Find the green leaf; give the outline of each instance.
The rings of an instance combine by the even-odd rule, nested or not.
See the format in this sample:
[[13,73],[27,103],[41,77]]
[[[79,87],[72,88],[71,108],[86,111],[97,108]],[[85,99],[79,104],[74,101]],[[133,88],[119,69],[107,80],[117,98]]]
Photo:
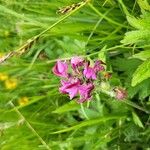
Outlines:
[[146,59],[150,58],[150,50],[147,50],[143,51],[132,56],[132,58],[137,58],[143,60],[148,60]]
[[54,111],[52,112],[55,113],[59,113],[57,114],[65,113],[65,112],[77,110],[79,107],[80,109],[80,105],[75,102],[76,101],[72,101],[58,108]]
[[139,23],[138,19],[137,19],[133,16],[127,16],[127,19],[130,25],[138,29],[142,28],[141,27],[141,25]]
[[150,11],[150,6],[147,0],[138,0],[138,3],[141,9],[148,10]]
[[106,62],[106,46],[104,46],[101,50],[98,55],[98,58],[104,62]]
[[139,43],[143,42],[146,43],[150,42],[150,37],[149,39],[150,35],[150,30],[146,29],[142,30],[131,31],[126,33],[124,38],[121,42],[124,44],[130,44]]
[[141,29],[141,30],[150,28],[149,24],[150,26],[150,22],[149,19],[145,17],[146,18],[142,18],[138,19],[133,16],[127,16],[127,19],[130,25],[137,29]]
[[134,112],[132,112],[132,114],[133,120],[135,124],[142,128],[144,128],[144,127],[140,119],[136,113]]
[[139,99],[144,99],[150,95],[150,78],[148,79],[147,79],[143,81],[139,84],[133,87],[130,86],[128,89],[128,95],[131,99],[132,98],[136,95],[138,95]]
[[148,58],[148,60],[141,64],[134,73],[133,76],[131,85],[134,86],[138,84],[144,80],[149,78],[150,76],[150,61]]
[[97,124],[103,123],[110,120],[117,120],[126,116],[106,116],[104,117],[98,118],[85,121],[82,122],[77,124],[78,125],[71,126],[73,127],[68,127],[68,128],[57,131],[52,133],[53,134],[55,134],[67,132],[72,130],[76,130],[83,127],[88,126],[89,126]]

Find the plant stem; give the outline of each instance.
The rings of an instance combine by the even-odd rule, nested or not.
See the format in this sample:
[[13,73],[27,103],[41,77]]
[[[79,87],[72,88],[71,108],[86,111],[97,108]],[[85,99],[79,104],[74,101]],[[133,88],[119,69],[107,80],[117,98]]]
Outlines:
[[84,107],[82,103],[80,104],[82,112],[86,119],[89,120],[89,118],[86,113],[84,109]]
[[42,138],[35,130],[31,125],[22,114],[15,106],[11,100],[10,102],[9,102],[12,107],[13,107],[16,112],[20,117],[23,121],[24,120],[27,126],[38,138],[40,142],[44,145],[47,150],[51,150],[51,149],[47,144]]

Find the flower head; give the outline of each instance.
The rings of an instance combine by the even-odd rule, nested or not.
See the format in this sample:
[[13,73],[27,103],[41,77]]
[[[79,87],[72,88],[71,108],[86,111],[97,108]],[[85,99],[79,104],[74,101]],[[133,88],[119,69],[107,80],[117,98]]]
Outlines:
[[122,100],[126,98],[127,97],[127,93],[126,90],[123,89],[119,87],[114,90],[115,92],[115,96],[118,100]]
[[8,79],[8,75],[4,73],[0,73],[0,81],[4,81]]
[[86,63],[85,66],[83,73],[86,78],[89,79],[94,79],[95,81],[96,77],[96,73],[94,69],[95,68],[90,67],[88,63]]
[[76,56],[74,57],[72,57],[71,60],[71,65],[73,69],[75,69],[80,66],[82,66],[84,61],[83,58]]
[[94,65],[94,70],[96,73],[100,71],[103,71],[104,70],[104,66],[101,64],[105,64],[101,61],[97,60]]
[[84,75],[87,79],[91,79],[96,80],[97,78],[97,74],[99,71],[103,71],[104,70],[104,66],[102,66],[102,61],[96,61],[93,67],[91,67],[89,63],[86,63],[85,66],[83,73]]
[[65,62],[61,61],[57,61],[57,62],[53,68],[52,70],[55,75],[62,77],[68,77],[68,72],[67,74],[68,68],[68,64]]
[[15,89],[16,88],[18,83],[17,79],[13,79],[11,78],[5,81],[5,85],[6,89],[11,90]]
[[80,80],[76,79],[69,79],[68,81],[62,80],[61,81],[62,86],[59,88],[60,92],[65,94],[69,94],[70,99],[73,99],[78,93],[78,89],[80,85]]
[[[105,93],[111,96],[112,97],[117,97],[115,98],[121,100],[127,97],[127,94],[125,90],[121,88],[115,88],[115,90],[113,90],[108,82],[108,80],[111,76],[111,74],[107,72],[106,73],[104,72],[99,76],[98,75],[99,72],[103,71],[105,71],[105,66],[104,68],[105,63],[99,60],[95,61],[96,62],[92,65],[90,65],[90,62],[85,59],[82,58],[82,57],[74,56],[76,57],[72,57],[69,61],[60,61],[59,59],[55,65],[52,70],[55,75],[61,77],[61,85],[59,89],[60,93],[66,94],[69,95],[70,99],[72,99],[76,97],[79,99],[78,102],[81,103],[91,100],[93,91],[94,89],[101,92]],[[101,84],[100,85],[100,81],[104,81],[101,79],[106,79],[107,82],[101,82]],[[97,90],[95,85],[99,85],[99,89],[98,87]],[[69,72],[68,74],[68,70],[69,68]]]
[[78,102],[81,103],[82,103],[90,99],[91,97],[91,93],[94,88],[94,85],[91,83],[87,83],[89,84],[84,84],[80,85],[79,90],[80,98]]
[[19,105],[22,105],[20,106],[28,104],[29,100],[28,97],[23,97],[18,100]]

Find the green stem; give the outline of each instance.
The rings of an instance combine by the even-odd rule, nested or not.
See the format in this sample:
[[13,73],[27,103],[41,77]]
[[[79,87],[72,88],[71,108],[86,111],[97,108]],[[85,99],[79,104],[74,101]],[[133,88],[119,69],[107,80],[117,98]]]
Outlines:
[[51,149],[47,144],[42,138],[35,130],[31,125],[22,114],[15,106],[12,101],[10,101],[10,105],[13,107],[16,112],[20,117],[23,121],[24,120],[29,129],[37,136],[40,141],[45,147],[47,150],[51,150]]
[[[96,29],[102,21],[104,18],[105,17],[101,17],[98,21],[94,27],[87,40],[86,44],[86,46],[93,35]],[[115,8],[112,8],[108,10],[104,15],[105,16],[113,9]]]
[[142,107],[136,104],[135,103],[128,100],[123,100],[120,102],[125,103],[131,106],[144,112],[148,114],[150,114],[150,111],[149,111]]
[[[10,52],[0,59],[0,63],[2,63],[6,60],[10,58],[15,55],[19,55],[17,54],[21,55],[25,52],[28,47],[32,46],[33,43],[37,40],[44,34],[48,31],[55,27],[57,25],[64,20],[70,16],[82,7],[91,0],[87,0],[78,7],[66,15],[61,18],[49,27],[37,35],[27,40],[27,42],[20,47],[18,49],[11,52]],[[9,54],[9,55],[7,58],[6,56]]]
[[86,113],[84,109],[84,107],[82,103],[80,104],[82,112],[86,119],[89,120],[89,118]]
[[[86,2],[84,3],[69,13],[61,18],[49,27],[37,35],[28,40],[30,43],[30,39],[32,42],[40,37],[48,31],[55,27],[57,25],[64,20],[70,16],[82,7],[88,2]],[[23,46],[17,50],[15,51],[17,51],[23,48],[25,44]]]
[[96,9],[93,5],[89,3],[88,5],[89,5],[92,10],[96,12],[99,16],[103,18],[109,22],[118,26],[124,27],[125,28],[129,28],[129,27],[119,23],[109,18]]

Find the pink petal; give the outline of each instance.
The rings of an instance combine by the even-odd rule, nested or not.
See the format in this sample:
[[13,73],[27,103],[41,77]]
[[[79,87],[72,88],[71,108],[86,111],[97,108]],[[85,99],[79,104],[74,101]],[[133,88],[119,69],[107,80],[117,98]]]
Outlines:
[[72,57],[71,60],[71,65],[73,65],[75,67],[83,65],[83,60],[84,62],[83,58],[76,56],[74,57]]
[[83,72],[83,75],[88,79],[96,79],[96,74],[94,70],[94,68],[89,67],[88,63],[87,65],[86,63],[85,68]]
[[52,70],[55,75],[62,77],[68,77],[68,72],[67,74],[68,68],[68,66],[66,62],[58,61],[57,62],[53,68]]
[[60,92],[65,94],[69,94],[70,99],[74,98],[78,93],[78,89],[80,85],[80,81],[77,79],[73,79],[71,78],[67,81],[62,80],[61,82],[62,86],[59,88]]
[[80,98],[78,102],[81,103],[85,101],[90,100],[92,91],[94,89],[94,85],[91,83],[87,84],[80,85],[79,90]]
[[122,100],[126,98],[127,97],[127,93],[126,90],[125,90],[121,88],[116,88],[115,90],[116,94],[116,98],[119,100]]

